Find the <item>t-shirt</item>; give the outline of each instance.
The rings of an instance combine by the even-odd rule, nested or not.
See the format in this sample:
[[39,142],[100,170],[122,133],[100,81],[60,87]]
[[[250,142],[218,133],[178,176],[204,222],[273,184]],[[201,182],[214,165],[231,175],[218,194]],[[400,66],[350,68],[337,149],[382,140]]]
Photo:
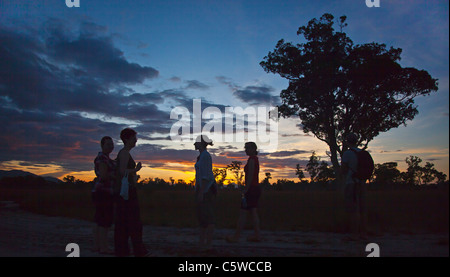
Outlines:
[[108,170],[108,174],[110,174],[115,171],[116,167],[116,162],[113,160],[109,158],[109,156],[102,152],[99,152],[97,156],[94,161],[94,170],[97,177],[97,179],[92,191],[94,192],[99,191],[104,191],[112,193],[112,180],[106,181],[101,179],[100,174],[100,164],[104,162],[107,166]]
[[344,152],[344,154],[342,158],[342,162],[344,165],[344,163],[348,165],[349,169],[349,170],[345,179],[345,183],[348,184],[354,183],[360,181],[356,178],[351,177],[357,170],[358,162],[356,153],[351,150],[352,149],[360,153],[361,149],[354,147]]
[[214,175],[212,169],[212,160],[211,156],[207,150],[203,150],[200,154],[197,159],[197,161],[195,164],[196,176],[195,174],[196,179],[195,188],[196,190],[200,189],[200,188],[202,184],[202,180],[206,180],[207,181],[206,186],[208,187],[202,189],[203,192],[207,192],[213,183],[214,181]]

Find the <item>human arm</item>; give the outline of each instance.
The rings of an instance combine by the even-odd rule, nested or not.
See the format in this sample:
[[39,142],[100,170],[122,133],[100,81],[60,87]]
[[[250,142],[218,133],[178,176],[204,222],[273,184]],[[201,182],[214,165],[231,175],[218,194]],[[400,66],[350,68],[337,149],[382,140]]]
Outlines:
[[207,153],[202,154],[204,155],[200,155],[199,159],[196,166],[196,182],[198,193],[198,198],[200,202],[203,198],[203,195],[208,192],[209,188],[210,190],[210,185],[214,178],[214,176],[212,172],[212,161],[211,156]]
[[125,176],[125,174],[131,175],[129,174],[135,174],[142,168],[142,164],[139,162],[134,169],[131,169],[127,168],[128,163],[130,158],[130,155],[128,151],[124,150],[120,152],[119,157],[119,162],[120,160],[119,167],[119,171],[121,176]]

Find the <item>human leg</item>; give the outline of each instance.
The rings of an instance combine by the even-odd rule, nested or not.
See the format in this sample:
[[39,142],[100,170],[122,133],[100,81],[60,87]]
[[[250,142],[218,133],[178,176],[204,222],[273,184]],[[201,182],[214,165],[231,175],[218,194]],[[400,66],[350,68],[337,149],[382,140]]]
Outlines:
[[109,245],[108,236],[109,228],[107,227],[103,227],[99,226],[98,228],[99,236],[99,251],[100,253],[109,254],[113,254],[114,252],[110,249]]
[[108,232],[113,223],[114,206],[114,202],[113,197],[110,193],[104,192],[99,192],[98,196],[100,200],[98,203],[97,210],[98,217],[97,222],[98,226],[97,229],[98,235],[97,233],[98,239],[98,249],[100,253],[111,254],[114,252],[109,248],[108,236]]
[[359,203],[358,199],[358,195],[356,189],[356,184],[350,183],[346,185],[344,192],[345,204],[345,209],[347,213],[348,217],[348,235],[347,240],[359,240],[359,220],[360,222],[359,216],[358,203]]
[[359,203],[360,219],[360,228],[359,233],[360,231],[360,236],[363,240],[368,238],[368,217],[367,198],[366,200],[367,192],[367,185],[366,183],[362,183],[360,189]]
[[205,245],[206,247],[210,247],[212,246],[212,242],[215,226],[214,224],[208,224],[208,225],[206,229],[205,240]]
[[260,229],[260,222],[258,212],[257,213],[259,199],[261,195],[261,190],[259,186],[251,186],[246,196],[247,198],[247,204],[249,213],[251,214],[253,226],[255,232],[254,236],[251,236],[247,239],[250,241],[259,241],[261,240]]
[[120,198],[116,202],[116,217],[114,229],[114,245],[115,255],[120,257],[129,256],[130,252],[128,241],[129,234],[128,227],[127,212],[126,201]]
[[93,250],[97,252],[99,251],[99,236],[98,221],[99,223],[98,217],[99,219],[98,210],[98,203],[97,192],[92,192],[91,196],[95,208],[94,215],[94,220],[95,224],[92,231],[93,233]]
[[256,241],[260,241],[261,239],[260,227],[260,223],[259,216],[257,212],[257,208],[252,208],[251,210],[253,225],[255,233],[254,239],[252,240]]
[[96,223],[95,226],[93,228],[93,251],[94,251],[98,252],[100,248],[99,247],[100,243],[99,245],[99,227]]
[[202,226],[200,226],[199,228],[198,245],[200,246],[204,246],[202,245],[206,244],[206,227]]
[[213,236],[215,225],[215,217],[213,203],[213,197],[214,199],[213,192],[209,191],[204,194],[202,201],[198,203],[197,210],[198,217],[200,225],[199,245],[202,246],[210,247],[212,243]]
[[237,226],[235,232],[236,233],[232,236],[225,237],[228,242],[235,242],[239,241],[239,240],[241,233],[245,226],[247,215],[248,211],[244,209],[240,209],[239,217],[237,222]]
[[128,211],[129,209],[128,218],[129,218],[128,223],[129,233],[131,240],[133,248],[133,252],[135,256],[145,256],[148,252],[144,244],[143,239],[143,225],[140,218],[140,209],[138,200],[136,195],[134,191],[132,195],[130,192],[130,197],[128,205]]

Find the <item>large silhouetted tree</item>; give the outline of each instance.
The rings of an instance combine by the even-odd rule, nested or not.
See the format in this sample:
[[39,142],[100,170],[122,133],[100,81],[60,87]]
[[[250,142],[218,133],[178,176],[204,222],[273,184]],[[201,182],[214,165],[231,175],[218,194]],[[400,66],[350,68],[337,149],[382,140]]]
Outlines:
[[[378,134],[399,126],[414,118],[418,111],[414,101],[416,96],[429,94],[437,89],[437,79],[433,79],[426,71],[403,67],[399,64],[401,49],[392,47],[387,49],[385,44],[373,43],[355,45],[342,29],[347,25],[344,15],[337,22],[331,14],[324,14],[319,20],[313,19],[305,26],[300,27],[297,33],[305,38],[305,43],[294,44],[281,40],[277,43],[274,51],[269,53],[260,64],[266,72],[278,74],[289,81],[289,86],[280,93],[282,104],[278,107],[279,115],[285,117],[298,116],[302,123],[302,128],[305,133],[311,133],[328,144],[334,170],[337,174],[340,168],[338,156],[342,156],[348,147],[343,139],[351,132],[360,135],[359,144],[365,148]],[[340,30],[333,29],[335,22]]]

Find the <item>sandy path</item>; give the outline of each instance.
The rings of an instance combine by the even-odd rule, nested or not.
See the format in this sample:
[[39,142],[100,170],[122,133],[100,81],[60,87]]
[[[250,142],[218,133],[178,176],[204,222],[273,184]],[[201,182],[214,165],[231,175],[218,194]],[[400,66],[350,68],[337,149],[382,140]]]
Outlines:
[[[264,242],[254,243],[245,241],[246,233],[240,243],[230,244],[224,240],[225,236],[232,234],[233,230],[216,230],[213,250],[207,251],[201,251],[196,247],[197,235],[197,230],[190,228],[179,228],[144,226],[144,241],[155,256],[164,257],[187,257],[208,256],[231,257],[281,257],[328,256],[366,256],[365,248],[368,242],[378,243],[380,250],[380,256],[449,256],[448,234],[386,234],[382,236],[371,238],[367,241],[350,242],[343,240],[344,234],[312,232],[279,232],[263,231]],[[69,218],[45,216],[31,213],[21,210],[13,205],[4,205],[0,209],[0,256],[27,257],[47,256],[56,257],[63,257],[70,253],[64,251],[67,243],[77,243],[80,248],[80,256],[85,257],[105,256],[92,251],[92,222]],[[111,231],[109,237],[111,244],[113,239]]]

